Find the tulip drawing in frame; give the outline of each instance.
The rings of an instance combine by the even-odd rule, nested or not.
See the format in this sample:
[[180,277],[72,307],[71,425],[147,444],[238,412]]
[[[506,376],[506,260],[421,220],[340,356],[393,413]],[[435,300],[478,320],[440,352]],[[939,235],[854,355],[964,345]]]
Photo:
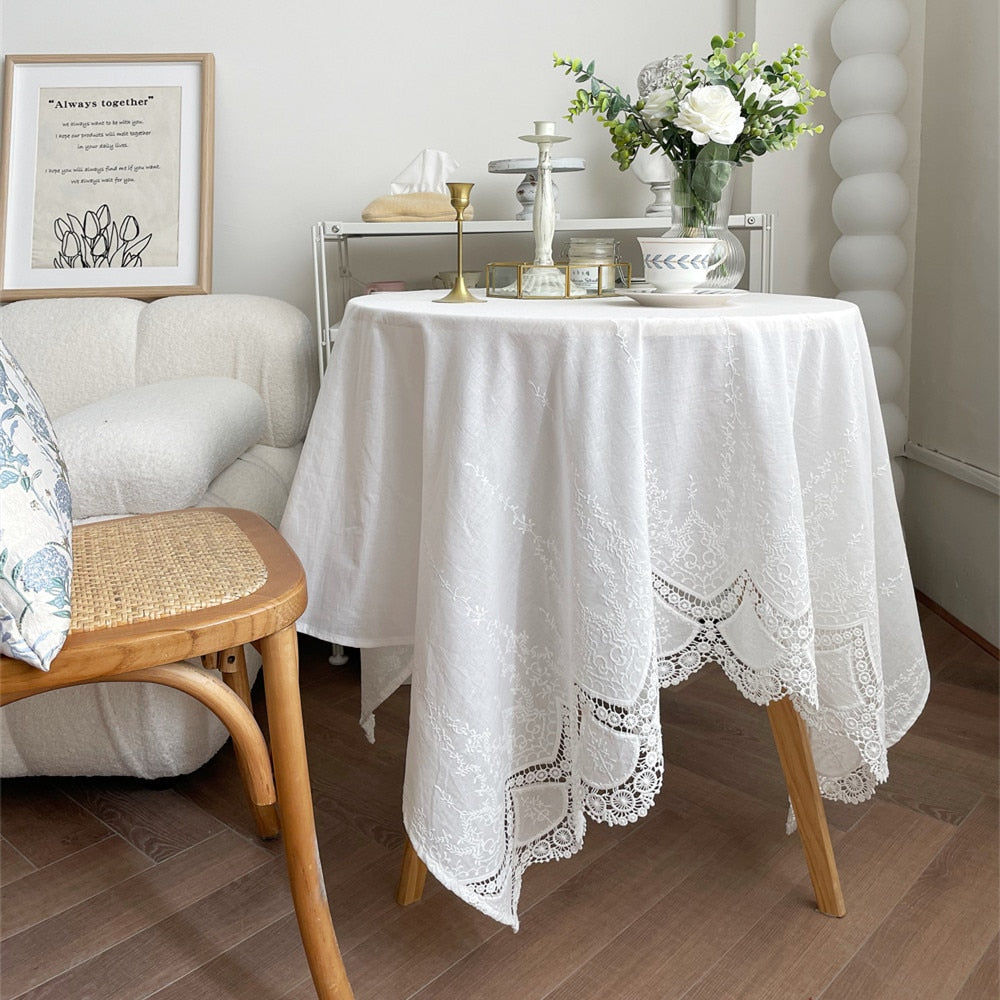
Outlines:
[[95,211],[86,211],[82,220],[70,213],[54,221],[54,232],[60,243],[60,251],[53,259],[53,267],[60,268],[142,267],[142,254],[152,239],[152,234],[141,235],[139,225],[134,215],[128,215],[119,223],[111,221],[109,205],[103,204]]

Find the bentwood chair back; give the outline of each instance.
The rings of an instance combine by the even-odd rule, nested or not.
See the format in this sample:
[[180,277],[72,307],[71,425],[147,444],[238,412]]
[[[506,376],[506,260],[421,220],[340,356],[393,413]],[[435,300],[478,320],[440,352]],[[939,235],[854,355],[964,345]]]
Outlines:
[[[191,509],[84,524],[74,528],[70,634],[47,673],[15,659],[0,658],[0,705],[66,686],[106,681],[158,683],[187,692],[211,709],[230,730],[259,833],[266,836],[282,831],[295,912],[317,995],[322,1000],[352,1000],[353,996],[339,950],[326,897],[318,851],[302,721],[295,623],[306,604],[305,578],[297,557],[276,531],[258,515],[234,509]],[[252,642],[262,655],[273,769],[263,735],[253,716],[237,670],[230,687],[213,672],[177,661],[200,657],[211,663],[242,664],[242,644]]]

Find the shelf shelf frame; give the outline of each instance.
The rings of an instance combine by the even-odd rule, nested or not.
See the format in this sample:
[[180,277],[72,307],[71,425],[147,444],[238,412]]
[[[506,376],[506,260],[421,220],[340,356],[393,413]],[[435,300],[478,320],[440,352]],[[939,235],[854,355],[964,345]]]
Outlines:
[[[332,221],[319,221],[312,226],[312,235],[319,367],[321,378],[325,372],[334,338],[351,292],[353,277],[350,260],[350,244],[352,240],[446,236],[456,237],[455,222],[413,222],[379,223]],[[727,225],[731,230],[748,232],[748,277],[749,291],[767,292],[772,291],[774,214],[765,213],[731,214]],[[661,231],[668,226],[663,217],[646,216],[637,218],[556,219],[556,232],[636,232]],[[491,235],[532,234],[532,220],[471,220],[463,223],[464,236]],[[336,283],[330,281],[330,271],[335,262]]]

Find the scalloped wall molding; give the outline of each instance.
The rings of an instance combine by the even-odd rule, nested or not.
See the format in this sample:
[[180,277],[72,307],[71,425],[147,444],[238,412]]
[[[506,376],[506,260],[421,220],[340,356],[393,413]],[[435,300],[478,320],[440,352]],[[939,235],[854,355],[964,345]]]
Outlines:
[[907,94],[907,74],[899,55],[910,33],[909,14],[902,0],[843,0],[831,23],[831,42],[840,62],[828,86],[832,107],[841,120],[830,141],[830,159],[840,180],[833,199],[833,218],[841,233],[830,254],[830,273],[840,297],[857,303],[867,330],[898,501],[902,500],[904,480],[901,460],[907,440],[907,418],[901,403],[906,374],[897,346],[906,326],[907,308],[897,291],[909,263],[907,249],[898,234],[909,213],[909,191],[899,172],[908,151],[906,128],[896,115]]

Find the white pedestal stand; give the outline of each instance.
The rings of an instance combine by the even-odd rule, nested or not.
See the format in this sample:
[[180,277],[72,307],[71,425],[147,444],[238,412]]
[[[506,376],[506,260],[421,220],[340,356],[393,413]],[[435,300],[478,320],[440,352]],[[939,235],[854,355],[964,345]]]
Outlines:
[[671,182],[675,171],[669,159],[658,149],[641,150],[634,160],[630,171],[635,178],[650,187],[654,200],[645,210],[645,216],[663,216],[665,224],[670,225],[672,212],[671,193]]
[[[526,221],[532,219],[537,186],[537,158],[514,158],[490,161],[488,167],[489,173],[502,174],[523,174],[514,195],[521,207],[514,217],[516,221]],[[552,174],[585,170],[586,163],[583,158],[561,157],[552,157]],[[558,191],[554,180],[552,186],[554,203],[557,199]],[[559,218],[558,210],[555,217]]]

